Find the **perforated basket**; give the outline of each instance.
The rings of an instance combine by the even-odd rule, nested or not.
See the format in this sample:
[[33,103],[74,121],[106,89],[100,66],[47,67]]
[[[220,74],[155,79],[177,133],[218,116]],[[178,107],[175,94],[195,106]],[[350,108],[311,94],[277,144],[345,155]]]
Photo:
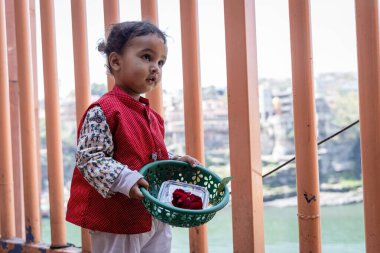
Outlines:
[[[229,196],[230,194],[228,188],[226,187],[217,195],[217,189],[221,181],[220,177],[206,168],[200,166],[192,167],[187,163],[178,161],[168,160],[163,161],[159,161],[148,164],[143,167],[140,172],[149,183],[149,187],[147,191],[145,188],[140,188],[144,196],[143,204],[152,216],[161,221],[177,227],[195,227],[210,221],[219,210],[226,206],[229,201]],[[193,210],[178,208],[158,201],[157,197],[162,183],[168,180],[172,180],[199,185],[203,187],[206,187],[210,194],[210,202],[212,206],[206,209],[200,210]]]

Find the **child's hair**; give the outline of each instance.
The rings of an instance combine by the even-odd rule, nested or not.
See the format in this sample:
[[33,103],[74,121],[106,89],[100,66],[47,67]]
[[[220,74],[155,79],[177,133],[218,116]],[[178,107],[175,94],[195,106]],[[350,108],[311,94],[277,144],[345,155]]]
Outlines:
[[111,30],[109,34],[107,39],[100,42],[97,47],[98,51],[106,55],[107,57],[107,66],[108,70],[112,75],[112,71],[108,60],[108,56],[113,52],[121,54],[125,45],[132,39],[139,36],[144,36],[150,34],[154,34],[161,38],[165,45],[167,35],[156,26],[148,21],[129,21],[125,22],[117,23],[111,26]]

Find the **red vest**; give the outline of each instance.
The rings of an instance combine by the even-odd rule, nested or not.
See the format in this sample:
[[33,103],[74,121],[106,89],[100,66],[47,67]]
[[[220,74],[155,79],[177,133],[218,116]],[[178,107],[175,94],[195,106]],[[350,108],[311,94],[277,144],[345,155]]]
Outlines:
[[[133,99],[116,85],[113,90],[104,95],[97,101],[91,105],[88,109],[97,105],[101,107],[105,115],[111,132],[114,145],[114,153],[113,158],[123,164],[127,165],[129,169],[135,170],[139,170],[146,164],[154,161],[152,155],[157,153],[157,160],[163,160],[168,159],[168,155],[164,141],[164,123],[162,118],[154,111],[149,106],[149,101],[141,96],[139,101]],[[151,230],[151,216],[146,210],[141,201],[129,198],[123,194],[117,193],[110,198],[103,198],[84,178],[77,167],[74,170],[66,216],[66,220],[81,227],[93,230],[119,234],[134,234],[143,233]],[[86,114],[84,114],[78,128],[78,135],[83,123]]]

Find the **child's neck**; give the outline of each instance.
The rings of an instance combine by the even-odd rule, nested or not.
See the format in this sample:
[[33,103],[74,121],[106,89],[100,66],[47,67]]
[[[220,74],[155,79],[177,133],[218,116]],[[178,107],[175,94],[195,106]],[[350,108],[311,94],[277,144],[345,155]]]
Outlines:
[[119,85],[116,84],[119,88],[129,96],[138,101],[139,101],[141,95],[139,94],[134,93],[129,90],[124,88]]

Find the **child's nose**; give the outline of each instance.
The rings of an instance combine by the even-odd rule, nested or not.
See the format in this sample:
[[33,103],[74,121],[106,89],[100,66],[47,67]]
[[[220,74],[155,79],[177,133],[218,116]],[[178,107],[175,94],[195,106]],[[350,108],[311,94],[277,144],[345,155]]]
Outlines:
[[157,73],[159,70],[158,64],[154,63],[150,66],[150,71],[153,73]]

